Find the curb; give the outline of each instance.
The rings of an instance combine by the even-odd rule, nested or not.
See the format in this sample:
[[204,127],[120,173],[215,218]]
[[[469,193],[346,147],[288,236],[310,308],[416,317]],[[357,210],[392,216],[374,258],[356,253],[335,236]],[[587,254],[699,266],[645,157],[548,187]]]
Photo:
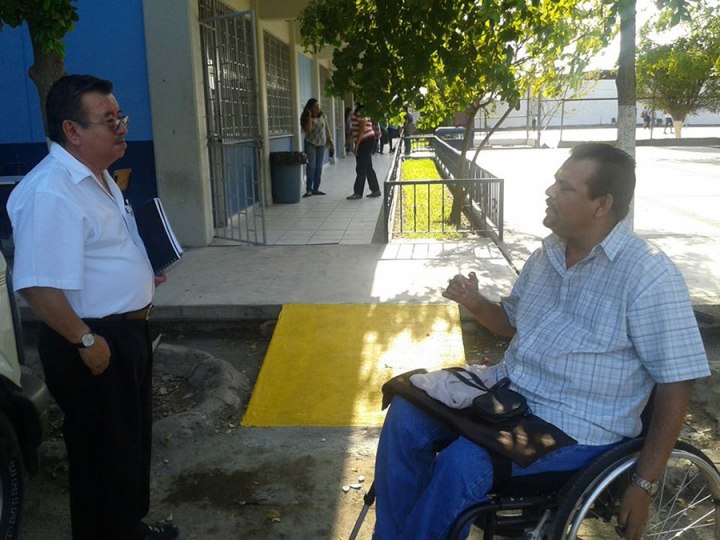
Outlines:
[[201,350],[161,343],[154,352],[154,369],[175,376],[185,378],[201,395],[198,405],[188,411],[174,414],[153,422],[153,441],[165,444],[176,437],[185,438],[193,436],[198,429],[212,428],[219,414],[228,410],[241,411],[244,405],[243,396],[248,396],[251,388],[247,377],[227,362]]

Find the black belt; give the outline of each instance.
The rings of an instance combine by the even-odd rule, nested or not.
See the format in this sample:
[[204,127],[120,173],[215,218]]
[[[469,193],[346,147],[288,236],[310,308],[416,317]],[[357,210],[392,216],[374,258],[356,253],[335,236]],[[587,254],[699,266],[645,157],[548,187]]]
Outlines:
[[101,320],[106,321],[140,320],[149,320],[153,307],[151,303],[149,305],[141,309],[133,311],[117,314],[112,314],[101,318]]

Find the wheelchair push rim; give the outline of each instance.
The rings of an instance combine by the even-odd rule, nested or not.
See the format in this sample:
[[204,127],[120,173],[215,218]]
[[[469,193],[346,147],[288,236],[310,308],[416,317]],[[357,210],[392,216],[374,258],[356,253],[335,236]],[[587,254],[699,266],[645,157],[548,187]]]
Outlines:
[[[658,540],[676,538],[707,540],[720,540],[720,475],[716,467],[703,453],[691,446],[681,442],[674,449],[657,487],[651,495],[649,520],[644,532],[643,538]],[[609,463],[598,463],[590,467],[565,492],[555,516],[552,538],[593,540],[618,539],[617,515],[621,499],[640,452],[636,451]]]

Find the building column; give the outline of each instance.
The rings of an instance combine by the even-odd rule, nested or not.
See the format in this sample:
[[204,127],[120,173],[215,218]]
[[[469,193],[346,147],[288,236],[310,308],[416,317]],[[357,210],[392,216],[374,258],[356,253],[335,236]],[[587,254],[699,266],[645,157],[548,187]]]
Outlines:
[[152,128],[158,191],[177,237],[183,246],[206,246],[212,241],[213,235],[210,176],[205,118],[204,89],[197,0],[144,0],[143,4],[149,91],[152,114]]

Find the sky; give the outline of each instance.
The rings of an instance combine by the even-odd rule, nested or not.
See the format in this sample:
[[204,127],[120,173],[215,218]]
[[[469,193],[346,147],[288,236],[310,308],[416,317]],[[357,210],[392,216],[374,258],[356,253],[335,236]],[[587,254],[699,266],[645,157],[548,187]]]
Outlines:
[[[591,63],[588,69],[613,69],[616,65],[619,53],[619,34],[610,44],[609,46],[599,53]],[[636,9],[636,40],[642,27],[657,11],[655,0],[637,0]],[[705,5],[712,5],[713,1],[720,10],[720,0],[704,0]],[[672,32],[665,35],[670,40],[677,38]],[[677,32],[682,32],[681,28],[677,28]]]
[[[620,49],[619,44],[620,39],[618,34],[612,42],[591,61],[588,69],[603,69],[608,70],[612,69],[616,66]],[[654,0],[637,0],[636,11],[636,37],[639,33],[639,30],[656,11]]]

